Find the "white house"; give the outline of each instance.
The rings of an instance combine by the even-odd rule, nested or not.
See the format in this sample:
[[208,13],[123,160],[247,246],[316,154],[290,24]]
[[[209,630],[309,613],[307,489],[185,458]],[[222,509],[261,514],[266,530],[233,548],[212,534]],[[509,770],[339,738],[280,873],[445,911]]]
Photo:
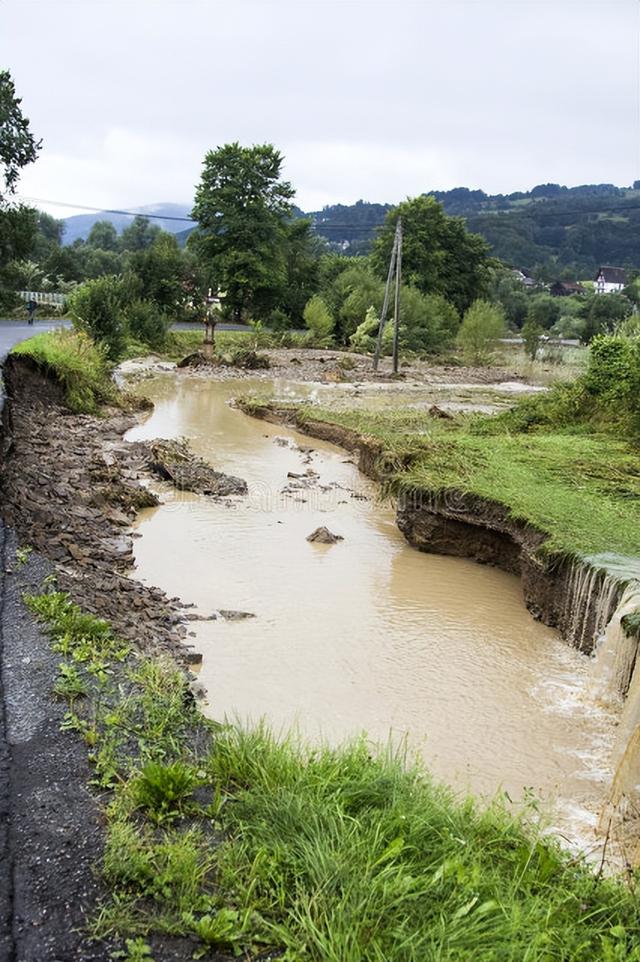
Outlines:
[[599,294],[616,293],[622,291],[627,284],[626,272],[621,268],[609,266],[600,267],[595,279],[595,292]]

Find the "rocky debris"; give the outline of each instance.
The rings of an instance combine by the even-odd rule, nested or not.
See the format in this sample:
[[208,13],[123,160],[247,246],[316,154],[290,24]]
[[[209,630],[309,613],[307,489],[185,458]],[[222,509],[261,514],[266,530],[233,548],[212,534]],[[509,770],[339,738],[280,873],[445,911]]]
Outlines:
[[181,440],[162,441],[148,442],[149,454],[148,469],[161,479],[172,483],[176,488],[213,497],[221,498],[248,494],[247,482],[242,479],[217,471],[205,461],[192,454],[187,443]]
[[429,416],[433,418],[440,419],[452,420],[453,416],[448,412],[437,405],[433,404],[428,410]]
[[254,613],[238,610],[219,609],[218,613],[225,621],[237,621],[256,618]]
[[196,351],[180,360],[177,364],[177,368],[181,369],[188,368],[208,368],[214,366],[212,359],[207,357],[202,351]]
[[56,564],[58,587],[71,595],[84,609],[109,620],[118,634],[149,651],[168,651],[185,665],[181,640],[186,634],[183,609],[178,600],[169,600],[160,589],[141,584],[127,576],[133,565],[132,539],[128,529],[140,508],[159,504],[154,494],[140,484],[148,455],[143,446],[125,444],[122,435],[139,421],[137,412],[110,408],[101,418],[71,414],[64,405],[59,388],[11,356],[4,367],[7,398],[3,414],[4,430],[0,488],[4,520],[17,531],[21,544],[28,545]]
[[219,363],[226,366],[238,368],[242,370],[266,370],[270,368],[271,364],[269,358],[266,354],[259,353],[252,349],[242,348],[238,348],[232,351],[224,353],[218,357]]
[[273,438],[275,444],[281,447],[290,447],[292,442],[286,437],[277,436]]
[[326,544],[334,544],[343,540],[344,540],[343,536],[333,533],[325,526],[321,526],[312,532],[306,539],[308,542]]

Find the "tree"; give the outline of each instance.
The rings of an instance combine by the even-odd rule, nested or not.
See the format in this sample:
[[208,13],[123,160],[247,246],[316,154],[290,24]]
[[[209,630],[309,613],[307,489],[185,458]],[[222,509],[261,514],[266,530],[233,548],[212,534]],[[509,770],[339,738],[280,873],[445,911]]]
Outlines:
[[482,300],[476,300],[465,313],[457,338],[457,343],[461,348],[466,360],[473,364],[485,364],[490,357],[493,345],[505,333],[505,320],[504,313],[501,307]]
[[442,206],[433,197],[421,196],[403,202],[389,212],[374,247],[373,263],[380,277],[386,277],[398,217],[402,217],[404,237],[403,244],[403,275],[405,280],[427,294],[442,294],[462,313],[477,298],[485,294],[488,283],[488,272],[491,264],[488,245],[479,235],[468,233],[463,218],[446,216]]
[[130,251],[134,252],[148,249],[154,242],[160,233],[160,227],[151,224],[148,218],[141,215],[136,215],[133,221],[122,233],[119,244],[122,251]]
[[585,306],[585,326],[582,339],[588,344],[597,334],[613,331],[617,325],[632,313],[632,303],[622,294],[610,293],[612,294],[592,294]]
[[129,269],[138,277],[140,284],[140,298],[153,302],[163,311],[176,315],[185,296],[186,264],[174,235],[159,230],[153,243],[149,248],[131,254],[128,261]]
[[540,293],[530,297],[527,316],[527,320],[548,331],[557,321],[560,315],[562,298],[557,298],[545,293]]
[[0,165],[4,187],[0,195],[0,202],[6,199],[6,195],[12,195],[15,191],[21,169],[36,160],[41,143],[36,141],[29,128],[29,120],[23,116],[21,108],[21,99],[17,98],[14,83],[8,70],[1,70],[0,75]]
[[203,261],[207,262],[217,279],[217,286],[226,292],[226,303],[238,317],[255,310],[267,313],[277,305],[278,296],[286,285],[285,237],[294,191],[289,182],[281,180],[282,155],[271,144],[243,147],[236,142],[206,153],[201,181],[197,189],[192,215],[199,225],[189,238],[189,243]]
[[305,304],[318,289],[318,269],[319,259],[324,243],[313,234],[310,221],[302,217],[284,225],[285,263],[285,284],[277,307],[291,319],[289,326],[297,326],[302,320]]
[[13,307],[15,296],[8,270],[11,261],[25,259],[31,255],[37,226],[37,216],[34,210],[23,205],[12,205],[8,199],[14,194],[21,169],[36,159],[40,146],[31,133],[28,119],[23,116],[21,109],[21,100],[17,98],[14,84],[9,72],[4,70],[0,72],[0,307]]
[[87,240],[87,244],[92,247],[107,251],[117,251],[119,246],[118,241],[118,235],[115,226],[109,221],[104,220],[95,222],[90,231]]

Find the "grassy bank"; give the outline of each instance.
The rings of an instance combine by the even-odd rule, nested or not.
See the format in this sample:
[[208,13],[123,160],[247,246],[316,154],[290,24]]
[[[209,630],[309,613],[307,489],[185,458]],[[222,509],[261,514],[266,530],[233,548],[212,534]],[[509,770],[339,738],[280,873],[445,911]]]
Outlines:
[[97,413],[102,404],[114,401],[116,394],[110,375],[111,369],[104,352],[85,334],[68,329],[39,334],[15,346],[11,353],[18,356],[29,358],[40,366],[43,371],[61,384],[69,408],[76,413]]
[[549,535],[542,550],[583,557],[608,552],[640,556],[640,471],[637,448],[631,441],[604,433],[587,433],[566,428],[529,433],[513,432],[509,420],[463,417],[449,421],[432,418],[426,411],[406,409],[336,411],[314,407],[299,407],[296,415],[301,423],[311,420],[340,425],[383,443],[388,462],[399,465],[388,481],[393,487],[438,492],[453,489],[505,504],[514,519],[530,524]]
[[141,657],[113,636],[107,624],[83,613],[62,594],[52,591],[25,599],[45,627],[61,660],[55,694],[69,702],[64,724],[71,737],[82,737],[94,766],[94,785],[107,794],[108,839],[101,871],[109,894],[95,915],[93,935],[128,938],[129,959],[162,958],[162,939],[168,935],[185,937],[185,959],[221,952],[253,959],[272,949],[291,962],[592,962],[639,962],[640,906],[633,887],[602,878],[497,806],[481,811],[470,801],[460,801],[392,753],[373,758],[363,741],[338,750],[308,749],[292,740],[276,741],[267,730],[217,726],[202,718],[188,693],[184,677],[168,662]]

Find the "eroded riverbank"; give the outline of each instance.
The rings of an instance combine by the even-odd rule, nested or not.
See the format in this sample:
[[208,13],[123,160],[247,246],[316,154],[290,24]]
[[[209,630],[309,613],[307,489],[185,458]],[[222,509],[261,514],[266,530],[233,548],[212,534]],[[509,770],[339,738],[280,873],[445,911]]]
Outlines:
[[[277,728],[298,724],[307,735],[338,740],[365,729],[374,740],[406,736],[437,776],[463,790],[469,788],[486,796],[503,789],[515,800],[532,791],[554,806],[557,824],[570,836],[588,845],[608,778],[607,761],[613,729],[612,718],[596,704],[589,691],[589,661],[528,615],[517,578],[467,561],[422,555],[408,546],[397,529],[391,507],[378,504],[374,487],[361,476],[343,450],[250,418],[226,405],[226,399],[252,384],[222,384],[195,378],[167,377],[143,386],[156,405],[153,416],[129,437],[186,436],[199,454],[249,482],[249,501],[230,508],[174,492],[162,491],[164,505],[141,516],[135,548],[138,575],[208,612],[219,607],[246,609],[258,617],[243,623],[214,622],[192,625],[205,660],[200,678],[209,690],[213,717],[265,718]],[[344,536],[345,542],[329,548],[307,544],[306,535],[321,523]],[[278,382],[278,392],[294,394],[297,386]],[[311,471],[319,477],[290,478]]]

